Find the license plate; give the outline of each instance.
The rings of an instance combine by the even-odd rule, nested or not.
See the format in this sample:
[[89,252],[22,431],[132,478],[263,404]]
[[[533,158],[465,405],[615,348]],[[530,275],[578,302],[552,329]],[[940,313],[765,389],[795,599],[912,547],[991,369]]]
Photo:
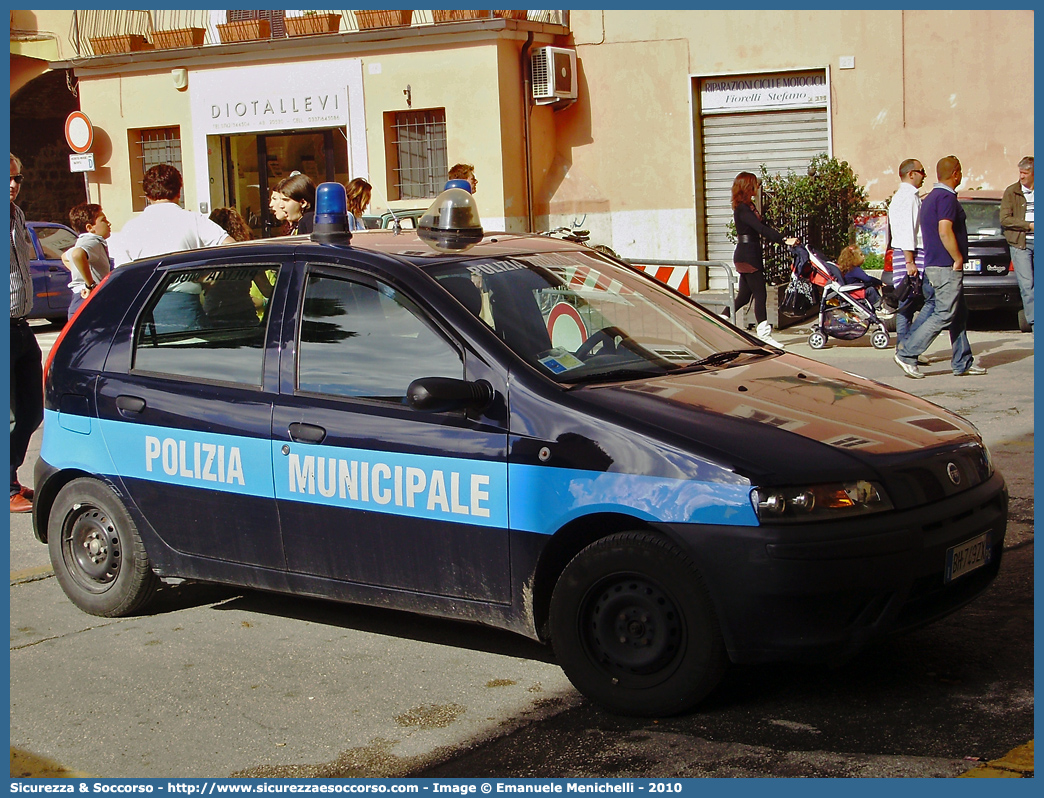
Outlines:
[[987,532],[965,542],[949,548],[946,553],[946,560],[944,582],[948,583],[970,572],[988,564],[991,560],[992,552],[990,544],[990,534]]
[[981,259],[969,259],[964,263],[963,270],[971,272],[981,272]]

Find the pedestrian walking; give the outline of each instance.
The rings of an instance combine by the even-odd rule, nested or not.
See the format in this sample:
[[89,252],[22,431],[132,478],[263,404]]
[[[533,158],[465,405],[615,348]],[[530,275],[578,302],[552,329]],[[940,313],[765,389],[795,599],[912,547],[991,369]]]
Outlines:
[[308,176],[300,172],[295,172],[278,183],[276,189],[282,196],[282,209],[290,226],[288,235],[308,234],[312,232],[314,221],[314,209],[316,193],[316,186]]
[[957,198],[956,189],[963,180],[961,164],[955,156],[946,156],[937,163],[937,181],[932,190],[922,203],[919,220],[924,248],[925,277],[935,291],[935,305],[930,315],[898,346],[894,359],[907,376],[917,379],[925,377],[917,365],[917,357],[924,353],[942,330],[949,329],[952,350],[951,365],[955,376],[984,375],[988,370],[975,365],[966,331],[968,312],[963,293],[963,267],[968,251],[968,238],[965,212]]
[[82,203],[71,210],[69,215],[71,226],[78,236],[74,246],[62,253],[62,261],[70,271],[72,278],[69,284],[72,295],[68,311],[68,319],[72,317],[101,280],[109,273],[111,265],[106,240],[111,236],[111,226],[101,206],[93,203]]
[[1034,318],[1034,178],[1033,156],[1027,156],[1018,163],[1019,181],[1007,188],[1003,195],[1000,212],[1000,222],[1010,249],[1012,261],[1020,291],[1026,320],[1032,329]]
[[754,203],[755,196],[760,189],[760,180],[751,172],[740,172],[735,179],[732,188],[732,204],[737,235],[737,244],[734,254],[734,263],[739,276],[739,288],[733,309],[733,319],[738,310],[753,301],[757,337],[772,346],[782,349],[784,345],[772,337],[772,329],[767,319],[767,289],[763,269],[762,238],[794,247],[798,238],[786,238],[780,233],[764,223]]
[[21,161],[11,152],[10,157],[10,307],[11,329],[10,358],[10,506],[11,513],[23,513],[32,511],[33,490],[19,483],[17,471],[24,461],[32,434],[43,420],[42,366],[40,349],[27,320],[33,305],[33,287],[29,263],[34,253],[24,214],[15,202],[24,179]]
[[[897,348],[907,339],[917,321],[921,323],[933,313],[935,301],[933,287],[924,278],[924,259],[923,244],[919,221],[921,202],[919,191],[926,177],[926,172],[918,159],[906,159],[900,164],[899,171],[901,181],[888,206],[888,221],[892,251],[893,285],[897,290],[905,277],[918,282],[921,288],[920,297],[913,291],[899,303],[895,317]],[[923,355],[918,358],[918,364],[926,365],[928,361]]]

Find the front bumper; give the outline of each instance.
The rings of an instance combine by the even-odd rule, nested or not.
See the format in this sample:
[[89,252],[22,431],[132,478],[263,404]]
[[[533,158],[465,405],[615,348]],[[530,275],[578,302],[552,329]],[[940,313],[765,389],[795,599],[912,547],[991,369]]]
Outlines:
[[[1008,496],[1003,478],[996,472],[988,481],[960,494],[910,511],[889,513],[844,522],[802,526],[718,527],[679,524],[665,530],[691,550],[714,601],[729,653],[734,662],[759,662],[783,660],[826,660],[844,657],[887,634],[913,628],[950,614],[979,595],[998,574],[1007,522]],[[990,562],[948,583],[944,581],[947,549],[989,532]]]

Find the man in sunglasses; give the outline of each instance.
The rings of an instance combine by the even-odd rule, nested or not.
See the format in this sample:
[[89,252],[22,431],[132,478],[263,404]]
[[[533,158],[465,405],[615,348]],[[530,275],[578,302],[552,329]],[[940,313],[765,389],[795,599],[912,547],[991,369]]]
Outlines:
[[934,307],[934,293],[930,284],[923,280],[924,267],[923,246],[919,222],[921,203],[919,191],[925,179],[926,173],[918,159],[907,159],[900,164],[899,171],[901,181],[888,206],[888,221],[891,239],[894,287],[898,289],[903,279],[907,277],[922,284],[922,296],[909,295],[900,303],[895,316],[897,346],[904,342],[914,327],[914,317],[918,310],[922,311],[918,318],[921,322],[930,315]]
[[43,404],[41,351],[27,320],[33,305],[33,287],[29,263],[32,257],[33,249],[22,210],[15,203],[23,181],[22,164],[12,152],[10,156],[10,237],[11,248],[10,265],[11,366],[10,447],[10,508],[13,513],[31,512],[32,508],[33,490],[18,483],[17,470],[22,465],[32,434],[43,420]]

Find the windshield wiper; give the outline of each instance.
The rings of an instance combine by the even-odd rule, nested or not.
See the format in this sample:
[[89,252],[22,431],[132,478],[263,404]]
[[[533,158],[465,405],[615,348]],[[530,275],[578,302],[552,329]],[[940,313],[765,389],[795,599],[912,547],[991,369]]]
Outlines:
[[718,366],[723,365],[743,355],[765,355],[769,354],[768,350],[761,348],[755,349],[742,349],[722,351],[714,353],[706,357],[683,366],[672,373],[682,372],[704,368],[710,366]]
[[634,379],[662,376],[667,373],[659,370],[639,369],[633,368],[629,369],[616,369],[580,374],[570,381],[574,386],[591,382],[613,382]]

